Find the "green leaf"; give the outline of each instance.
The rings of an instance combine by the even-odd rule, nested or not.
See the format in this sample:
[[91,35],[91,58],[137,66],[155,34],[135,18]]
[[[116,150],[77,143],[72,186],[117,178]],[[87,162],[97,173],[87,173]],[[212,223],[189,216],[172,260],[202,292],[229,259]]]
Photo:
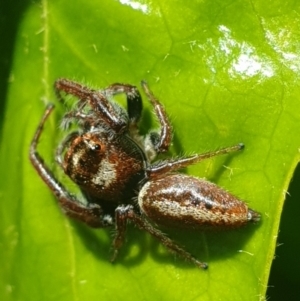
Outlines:
[[[282,206],[288,186],[299,157],[300,138],[297,131],[300,127],[299,93],[299,45],[298,41],[300,4],[275,0],[271,6],[260,1],[162,1],[72,1],[45,1],[41,4],[31,4],[19,29],[3,123],[0,154],[0,230],[1,300],[173,300],[262,300],[265,295],[271,263],[273,259]],[[47,102],[56,102],[57,109],[46,127],[39,150],[48,164],[63,181],[67,180],[55,165],[53,157],[55,147],[62,137],[57,128],[63,112],[52,91],[52,84],[57,77],[64,77],[83,82],[95,88],[102,88],[114,82],[122,82],[138,85],[142,79],[146,79],[154,92],[165,106],[174,127],[174,143],[171,151],[173,155],[208,151],[242,142],[247,146],[243,152],[208,160],[185,171],[190,174],[205,177],[232,192],[262,214],[262,222],[238,230],[219,232],[186,232],[171,230],[167,232],[200,259],[209,263],[209,271],[202,271],[169,253],[151,237],[132,226],[127,230],[127,242],[114,265],[108,262],[112,230],[93,230],[77,222],[71,221],[60,212],[55,199],[30,164],[28,158],[29,145]],[[143,131],[154,122],[150,114],[149,104],[145,101],[145,120],[142,124]]]

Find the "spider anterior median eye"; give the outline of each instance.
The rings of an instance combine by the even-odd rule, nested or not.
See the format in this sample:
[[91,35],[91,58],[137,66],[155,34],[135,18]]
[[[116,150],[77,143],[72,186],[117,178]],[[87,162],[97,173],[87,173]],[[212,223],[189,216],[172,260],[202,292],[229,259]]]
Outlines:
[[95,144],[92,148],[92,150],[101,150],[101,145],[99,144]]

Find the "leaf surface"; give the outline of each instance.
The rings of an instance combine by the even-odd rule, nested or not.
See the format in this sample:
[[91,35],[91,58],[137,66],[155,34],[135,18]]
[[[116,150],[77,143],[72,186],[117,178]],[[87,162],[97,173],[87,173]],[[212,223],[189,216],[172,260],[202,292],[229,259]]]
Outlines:
[[[0,185],[1,296],[1,300],[123,300],[127,298],[133,300],[262,300],[265,295],[270,268],[274,253],[281,212],[286,191],[299,157],[300,139],[298,133],[300,126],[299,93],[299,45],[298,41],[300,4],[289,1],[273,1],[271,6],[259,1],[155,1],[72,1],[44,1],[40,5],[30,6],[20,26],[4,119],[0,155],[1,180]],[[47,102],[55,102],[57,109],[47,125],[39,149],[48,164],[62,180],[66,180],[54,163],[54,149],[63,137],[58,128],[63,109],[54,96],[51,84],[59,77],[70,78],[96,88],[102,88],[115,82],[123,82],[138,85],[142,79],[147,80],[154,93],[165,106],[174,126],[174,141],[171,151],[173,155],[208,151],[242,142],[247,146],[243,152],[205,161],[184,171],[189,174],[207,178],[245,200],[250,207],[263,215],[260,224],[233,231],[189,233],[171,230],[167,232],[200,259],[209,263],[209,271],[203,271],[170,254],[153,239],[132,226],[127,230],[127,241],[115,265],[108,262],[112,230],[94,230],[66,218],[59,210],[55,199],[29,163],[28,156],[29,145]],[[142,132],[155,123],[145,96],[145,108]]]

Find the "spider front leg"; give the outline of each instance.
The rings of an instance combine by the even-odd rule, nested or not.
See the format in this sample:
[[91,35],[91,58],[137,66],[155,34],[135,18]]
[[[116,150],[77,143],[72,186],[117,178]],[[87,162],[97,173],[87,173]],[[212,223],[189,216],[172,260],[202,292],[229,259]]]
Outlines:
[[55,91],[57,96],[60,101],[63,101],[63,96],[62,98],[61,92],[65,92],[66,94],[70,94],[79,98],[79,101],[77,105],[77,109],[68,113],[67,116],[69,118],[86,119],[85,114],[81,112],[88,103],[99,120],[103,120],[109,127],[117,132],[123,131],[127,126],[127,119],[125,114],[120,114],[112,104],[105,96],[101,91],[94,90],[73,81],[66,79],[62,78],[55,81],[54,86]]
[[149,88],[148,84],[144,81],[141,82],[142,87],[150,102],[154,109],[157,118],[160,124],[160,133],[152,132],[148,136],[156,152],[156,153],[160,153],[168,151],[170,145],[172,140],[172,128],[166,112],[162,104],[158,101]]
[[139,92],[136,87],[128,84],[124,84],[116,83],[111,85],[105,89],[103,90],[109,95],[114,95],[123,93],[126,95],[127,105],[127,110],[130,124],[136,126],[141,117],[142,109],[143,109],[141,96]]
[[[90,105],[98,120],[103,120],[109,127],[117,132],[122,132],[128,127],[128,118],[129,116],[129,123],[136,124],[140,117],[142,109],[142,100],[139,92],[135,86],[124,84],[114,84],[103,90],[94,90],[70,80],[62,78],[57,80],[54,85],[54,86],[58,99],[62,101],[61,91],[62,92],[73,95],[79,98],[79,101],[77,105],[77,109],[68,113],[67,118],[75,118],[88,119],[89,117],[82,112],[87,103]],[[120,107],[109,101],[108,96],[118,94],[121,93],[125,93],[127,98],[128,116],[127,116],[126,112],[120,109]]]
[[45,112],[40,122],[30,146],[30,155],[29,153],[30,160],[40,176],[44,181],[56,197],[59,203],[66,215],[81,221],[87,224],[92,227],[102,227],[107,226],[104,221],[103,213],[101,207],[96,204],[91,204],[85,205],[78,201],[74,196],[70,194],[64,186],[56,179],[54,175],[49,168],[45,165],[44,161],[37,151],[37,148],[39,141],[45,122],[54,108],[54,105],[50,104],[46,108]]
[[127,225],[127,221],[131,221],[141,230],[146,231],[161,242],[164,246],[172,252],[195,264],[197,266],[204,269],[208,268],[207,264],[198,260],[193,256],[178,245],[168,237],[160,231],[152,226],[146,219],[136,213],[132,205],[118,206],[115,211],[116,235],[113,242],[113,248],[114,252],[111,261],[113,262],[116,258],[119,250],[123,244]]
[[58,164],[63,168],[63,153],[65,149],[69,146],[73,139],[74,140],[79,134],[79,132],[72,132],[60,143],[56,150],[55,159]]

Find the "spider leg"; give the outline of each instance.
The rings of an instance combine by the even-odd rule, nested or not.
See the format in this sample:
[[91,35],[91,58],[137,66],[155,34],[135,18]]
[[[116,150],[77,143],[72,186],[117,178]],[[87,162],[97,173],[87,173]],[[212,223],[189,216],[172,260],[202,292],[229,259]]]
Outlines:
[[110,129],[114,130],[117,132],[122,132],[127,128],[128,120],[127,113],[120,111],[120,109],[106,98],[105,92],[98,90],[94,90],[80,84],[67,79],[62,78],[57,80],[56,79],[54,86],[56,94],[59,100],[62,101],[63,99],[61,95],[62,91],[68,94],[74,95],[80,99],[77,105],[80,109],[78,109],[73,113],[69,115],[72,117],[80,117],[80,112],[85,106],[88,103],[91,107],[93,111],[97,118],[96,119],[102,120],[108,125]]
[[67,146],[68,147],[70,143],[70,142],[78,136],[80,134],[77,132],[72,132],[60,143],[56,150],[55,159],[58,164],[63,168],[63,153]]
[[150,166],[146,169],[146,174],[149,179],[154,179],[159,177],[167,173],[173,172],[177,170],[188,166],[192,164],[198,163],[202,160],[236,151],[242,150],[245,146],[241,143],[230,147],[223,148],[216,151],[209,152],[202,154],[197,154],[187,157],[165,160],[157,163]]
[[118,251],[121,247],[124,241],[127,223],[127,220],[132,221],[140,229],[146,231],[157,239],[168,249],[172,252],[195,264],[197,266],[204,269],[208,268],[207,264],[198,260],[193,256],[178,245],[169,238],[163,233],[157,229],[152,226],[147,220],[143,218],[135,212],[132,205],[118,206],[115,211],[116,235],[113,242],[113,246],[114,252],[111,261],[113,261],[117,258]]
[[49,104],[46,108],[45,112],[40,122],[30,146],[30,155],[29,153],[30,160],[37,172],[57,198],[60,205],[65,213],[69,216],[76,219],[84,222],[92,227],[103,227],[107,225],[102,221],[103,217],[103,213],[101,207],[96,204],[91,204],[85,205],[77,200],[74,196],[70,194],[62,184],[56,179],[54,175],[51,171],[45,164],[43,160],[37,151],[37,147],[43,128],[45,122],[54,108],[54,104]]
[[114,95],[123,93],[126,95],[127,101],[127,110],[130,122],[132,124],[136,125],[140,119],[143,107],[142,104],[142,99],[140,94],[137,88],[134,86],[128,84],[114,83],[108,87],[103,91],[107,92],[110,95]]
[[149,88],[148,84],[144,81],[142,81],[141,84],[143,89],[154,109],[157,118],[160,124],[160,133],[152,132],[149,135],[150,140],[152,143],[154,148],[157,153],[160,153],[168,151],[168,149],[171,143],[172,137],[172,128],[166,112],[162,104],[158,101]]

